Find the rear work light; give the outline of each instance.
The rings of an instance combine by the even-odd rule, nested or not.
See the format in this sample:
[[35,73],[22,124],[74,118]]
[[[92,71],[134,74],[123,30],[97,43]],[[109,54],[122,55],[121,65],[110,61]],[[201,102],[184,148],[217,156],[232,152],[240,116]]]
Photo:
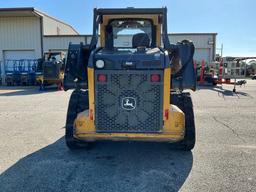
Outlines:
[[99,82],[106,82],[107,80],[107,76],[103,74],[99,74],[97,78]]
[[161,79],[159,74],[152,74],[150,80],[151,78],[151,82],[160,82]]

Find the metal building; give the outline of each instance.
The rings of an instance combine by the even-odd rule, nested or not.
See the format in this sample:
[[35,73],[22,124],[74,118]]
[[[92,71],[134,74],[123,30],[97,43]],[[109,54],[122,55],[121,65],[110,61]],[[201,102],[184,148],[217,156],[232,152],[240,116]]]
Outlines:
[[195,48],[194,60],[198,61],[196,62],[202,62],[200,61],[205,60],[208,64],[214,61],[216,52],[216,39],[217,33],[173,33],[168,35],[171,43],[175,43],[179,41],[181,41],[185,39],[193,41],[194,44],[196,49]]
[[45,35],[78,35],[78,32],[69,25],[52,17],[33,8],[0,8],[0,59],[2,75],[4,75],[4,65],[6,60],[34,59],[42,58],[43,52],[43,44],[44,46],[43,37]]
[[78,44],[82,42],[82,43],[87,44],[87,36],[83,35],[46,35],[43,37],[44,43],[44,52],[51,51],[64,51],[64,52],[68,50],[68,46],[70,42],[75,43],[73,44]]
[[[0,68],[2,72],[2,77],[4,77],[4,66],[6,66],[6,61],[28,59],[26,60],[42,58],[44,52],[51,51],[67,51],[69,42],[78,43],[82,42],[86,44],[90,43],[91,35],[79,35],[77,31],[72,26],[50,16],[33,8],[0,8]],[[208,63],[214,62],[216,42],[216,37],[217,33],[172,33],[168,35],[172,44],[185,39],[192,40],[196,47],[194,59],[198,62],[204,60]],[[123,36],[119,36],[116,43],[122,46],[131,46],[132,35],[124,35]]]
[[[170,42],[175,44],[176,43],[185,39],[190,40],[194,42],[196,48],[194,58],[197,62],[201,62],[203,60],[207,61],[206,62],[206,63],[210,63],[215,60],[214,59],[216,50],[216,39],[217,33],[170,33],[169,36]],[[50,49],[55,50],[61,50],[66,51],[68,46],[69,42],[76,43],[82,42],[86,44],[86,43],[90,43],[91,37],[91,35],[74,35],[76,36],[71,35],[67,36],[67,35],[61,35],[57,36],[44,36],[44,50],[46,51]],[[119,46],[132,47],[131,43],[132,41],[132,36],[130,35],[120,35],[118,38],[118,42],[115,43]]]

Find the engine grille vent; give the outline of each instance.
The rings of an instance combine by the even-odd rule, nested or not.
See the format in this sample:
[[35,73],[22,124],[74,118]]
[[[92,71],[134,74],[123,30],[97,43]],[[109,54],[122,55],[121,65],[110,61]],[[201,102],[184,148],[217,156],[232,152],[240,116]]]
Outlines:
[[162,114],[163,92],[163,83],[161,82],[154,83],[150,82],[150,74],[160,74],[162,80],[163,75],[162,71],[133,71],[128,72],[124,71],[116,71],[95,71],[96,78],[99,74],[103,74],[107,75],[107,82],[97,82],[97,77],[95,83],[95,95],[96,109],[95,113],[96,123],[96,128],[97,132],[125,132],[146,133],[160,132],[162,128],[163,118]]

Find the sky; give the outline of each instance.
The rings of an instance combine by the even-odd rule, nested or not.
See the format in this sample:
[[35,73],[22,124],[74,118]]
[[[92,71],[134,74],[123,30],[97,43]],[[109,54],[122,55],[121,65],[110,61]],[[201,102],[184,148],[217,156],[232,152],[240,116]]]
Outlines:
[[81,34],[92,34],[92,20],[93,8],[123,8],[127,7],[146,8],[157,8],[165,6],[168,8],[168,33],[201,32],[214,32],[218,33],[217,38],[217,54],[222,43],[223,45],[223,56],[256,56],[256,0],[216,0],[212,1],[206,0],[0,0],[0,8],[9,7],[34,7],[71,25]]

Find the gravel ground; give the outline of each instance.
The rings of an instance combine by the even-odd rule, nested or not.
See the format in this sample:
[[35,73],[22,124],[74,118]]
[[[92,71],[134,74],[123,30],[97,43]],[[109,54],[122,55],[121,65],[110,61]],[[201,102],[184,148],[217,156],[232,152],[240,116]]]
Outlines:
[[193,152],[187,152],[171,149],[169,145],[157,143],[116,142],[99,142],[89,149],[83,149],[73,152],[68,150],[64,142],[64,126],[68,102],[71,91],[66,92],[51,90],[40,92],[35,88],[13,88],[0,87],[0,191],[93,191],[97,192],[104,191],[153,191],[237,191],[256,191],[256,81],[249,80],[245,87],[237,88],[238,94],[232,94],[232,86],[226,86],[216,88],[202,87],[196,92],[192,93],[195,114],[197,133],[197,142]]

